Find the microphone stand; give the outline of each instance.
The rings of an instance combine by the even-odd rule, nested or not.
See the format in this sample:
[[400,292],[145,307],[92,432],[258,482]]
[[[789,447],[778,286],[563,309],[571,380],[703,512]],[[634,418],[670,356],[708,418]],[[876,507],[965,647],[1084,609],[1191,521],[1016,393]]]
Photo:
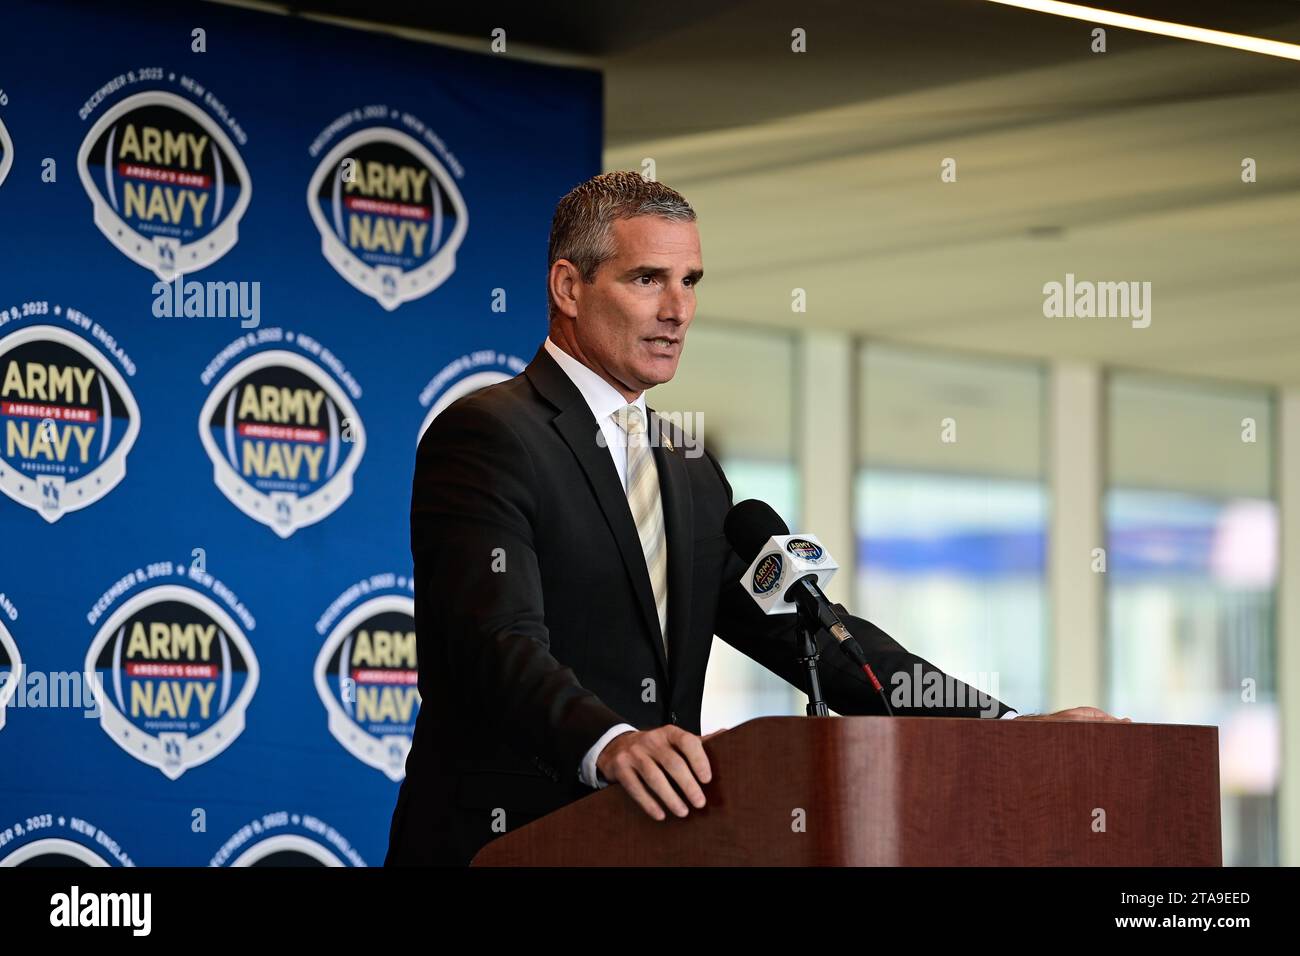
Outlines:
[[797,632],[800,644],[800,655],[797,660],[805,666],[808,674],[810,691],[806,712],[807,716],[830,717],[829,708],[822,696],[818,671],[819,654],[813,631],[805,625],[803,613],[798,613]]
[[[810,695],[806,710],[808,716],[830,716],[829,708],[822,696],[817,667],[819,656],[815,634],[827,624],[818,618],[804,603],[797,604],[797,633],[800,644],[800,656],[796,659],[805,666],[809,676]],[[841,624],[830,628],[831,634],[865,674],[869,682],[880,697],[886,716],[894,716],[886,692],[856,642]],[[848,613],[842,604],[834,604],[833,609],[841,618],[848,617]],[[837,627],[842,635],[836,636]]]

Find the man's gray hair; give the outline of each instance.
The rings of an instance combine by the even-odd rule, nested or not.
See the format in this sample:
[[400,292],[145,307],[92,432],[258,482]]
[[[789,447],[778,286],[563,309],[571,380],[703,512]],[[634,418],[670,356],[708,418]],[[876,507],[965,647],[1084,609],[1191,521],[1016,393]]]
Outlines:
[[661,183],[646,180],[637,172],[620,170],[597,175],[575,187],[558,202],[552,221],[548,255],[548,320],[553,321],[560,315],[549,295],[549,270],[558,259],[566,259],[576,266],[584,282],[592,283],[600,265],[616,255],[612,226],[614,220],[650,215],[676,222],[696,221],[696,213],[680,193]]

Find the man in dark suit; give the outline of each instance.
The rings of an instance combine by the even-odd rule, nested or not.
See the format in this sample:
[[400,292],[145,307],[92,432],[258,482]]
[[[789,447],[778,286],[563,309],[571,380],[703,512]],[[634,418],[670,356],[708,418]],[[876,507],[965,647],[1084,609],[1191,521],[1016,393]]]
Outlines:
[[[714,634],[806,692],[792,615],[763,616],[738,583],[745,567],[722,533],[733,492],[713,455],[687,457],[681,436],[644,406],[644,391],[673,377],[695,309],[695,289],[703,272],[694,211],[677,192],[627,171],[598,176],[572,190],[557,206],[550,241],[550,334],[522,375],[461,399],[436,417],[419,444],[410,509],[421,708],[391,828],[387,864],[465,864],[490,840],[614,782],[656,820],[703,806],[711,769],[698,735],[706,667]],[[841,714],[884,714],[878,694],[823,633],[818,636],[823,693],[830,707]],[[848,625],[887,687],[893,674],[938,671],[865,620],[850,617]],[[1007,706],[960,684],[964,706],[895,705],[899,716],[1015,717]],[[1081,708],[1056,715],[1088,717]]]

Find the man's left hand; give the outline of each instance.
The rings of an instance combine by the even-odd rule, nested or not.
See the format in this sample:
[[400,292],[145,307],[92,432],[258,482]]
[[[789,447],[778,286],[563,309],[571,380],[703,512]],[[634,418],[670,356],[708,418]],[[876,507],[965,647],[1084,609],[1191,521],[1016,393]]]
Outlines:
[[1126,717],[1120,718],[1113,716],[1100,709],[1093,707],[1084,706],[1067,709],[1049,714],[1038,714],[1020,715],[1012,719],[1021,720],[1068,720],[1114,722],[1131,722],[1130,718]]

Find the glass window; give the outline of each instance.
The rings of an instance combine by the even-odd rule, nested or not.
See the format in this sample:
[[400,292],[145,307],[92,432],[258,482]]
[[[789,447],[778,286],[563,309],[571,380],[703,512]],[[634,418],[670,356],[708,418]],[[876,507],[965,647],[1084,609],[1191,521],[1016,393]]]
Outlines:
[[859,349],[859,456],[855,487],[855,525],[858,543],[856,609],[917,655],[1025,713],[1042,711],[1047,704],[1045,547],[1047,516],[1043,432],[1044,374],[1039,365],[910,350],[872,343]]
[[1276,688],[1275,657],[1278,521],[1273,488],[1273,407],[1269,393],[1117,372],[1108,380],[1107,549],[1107,673],[1109,710],[1143,721],[1219,726],[1224,862],[1229,865],[1276,864],[1280,728]]

